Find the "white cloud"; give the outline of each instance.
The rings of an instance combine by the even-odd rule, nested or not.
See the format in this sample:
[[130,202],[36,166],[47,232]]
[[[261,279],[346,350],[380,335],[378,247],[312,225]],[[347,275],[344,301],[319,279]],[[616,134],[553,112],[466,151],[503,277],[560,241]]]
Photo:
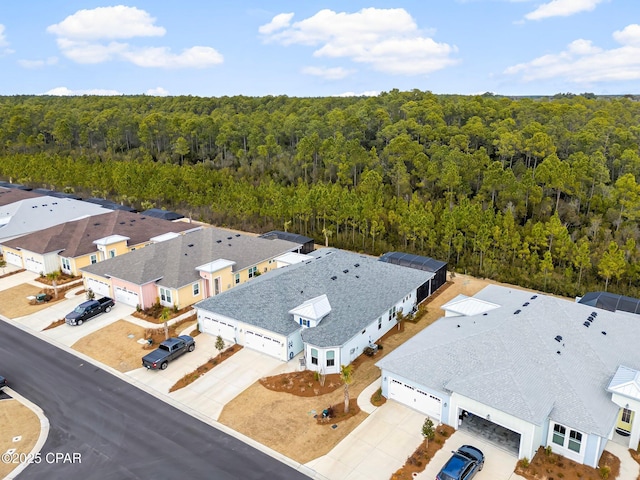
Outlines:
[[541,5],[533,11],[525,15],[525,18],[529,20],[539,20],[552,17],[563,16],[570,16],[585,11],[590,11],[594,10],[596,6],[604,0],[554,0]]
[[266,42],[273,42],[285,45],[303,45],[317,47],[312,55],[316,57],[347,58],[355,62],[367,64],[377,71],[394,74],[417,75],[424,75],[458,63],[452,56],[458,48],[445,43],[438,43],[419,30],[414,20],[408,12],[401,8],[389,9],[366,8],[355,13],[337,12],[325,9],[306,19],[290,24],[291,16],[284,18],[277,16],[269,23],[259,28]]
[[155,25],[156,20],[145,11],[136,8],[119,5],[112,7],[101,7],[90,10],[80,10],[59,23],[48,27],[47,31],[57,36],[57,44],[64,56],[75,62],[83,64],[94,64],[117,60],[129,62],[141,67],[180,68],[204,68],[223,63],[223,56],[212,47],[202,46],[188,47],[178,54],[174,53],[167,47],[155,47],[137,46],[117,40],[122,39],[133,39],[137,37],[164,36],[166,32],[165,28]]
[[607,50],[594,46],[591,41],[582,39],[576,40],[569,44],[565,50],[557,54],[544,55],[529,62],[512,66],[506,69],[504,73],[512,75],[521,75],[523,80],[530,81],[558,78],[578,84],[590,85],[599,82],[606,82],[640,80],[640,25],[632,24],[619,31],[614,32],[612,36],[621,46],[613,49]]
[[341,67],[327,68],[329,67],[316,67],[311,66],[302,68],[302,73],[309,75],[318,76],[328,80],[336,80],[344,78],[353,72],[353,71],[345,69]]
[[205,47],[197,46],[185,50],[179,54],[174,54],[166,47],[131,49],[120,53],[121,57],[140,67],[182,68],[204,68],[218,64],[223,62],[223,56],[211,47]]
[[162,87],[155,87],[157,88],[148,89],[145,93],[146,95],[155,96],[167,96],[169,95],[169,91]]
[[356,97],[365,96],[374,97],[379,95],[381,93],[378,91],[367,91],[359,93],[351,92],[346,92],[336,95],[339,97]]
[[122,93],[118,91],[114,90],[99,89],[79,90],[72,90],[66,87],[56,87],[44,93],[44,95],[61,96],[79,96],[86,95],[109,96],[113,96],[122,95]]
[[44,60],[18,60],[18,64],[24,68],[31,69],[35,69],[56,64],[58,61],[58,57],[49,57]]
[[290,21],[293,17],[295,13],[283,13],[275,16],[270,23],[259,27],[259,33],[266,35],[268,35],[276,31],[287,27],[290,25]]
[[156,19],[150,16],[146,11],[135,8],[120,5],[111,7],[100,7],[90,10],[81,10],[69,16],[59,23],[48,27],[47,31],[61,37],[65,38],[89,40],[110,39],[117,39],[152,36],[163,36],[166,32],[165,28],[154,25]]
[[9,43],[6,38],[5,33],[5,29],[4,25],[0,24],[0,57],[6,55],[8,55],[14,53],[14,50],[8,48],[10,44]]

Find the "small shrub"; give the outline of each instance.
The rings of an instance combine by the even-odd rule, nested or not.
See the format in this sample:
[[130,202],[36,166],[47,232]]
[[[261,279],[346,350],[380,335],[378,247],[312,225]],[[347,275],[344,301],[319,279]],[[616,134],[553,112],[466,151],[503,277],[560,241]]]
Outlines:
[[530,464],[530,460],[526,457],[522,458],[524,459],[521,459],[520,463],[523,469],[524,468],[528,468]]
[[608,479],[611,470],[610,467],[605,465],[606,466],[599,467],[599,473],[601,478],[605,480]]
[[318,371],[314,371],[313,376],[315,381],[319,381],[320,377],[320,373]]
[[561,472],[560,472],[557,474],[558,478],[563,478],[564,476],[565,475]]
[[545,455],[549,457],[552,453],[552,447],[549,445],[550,446],[546,446],[544,450]]

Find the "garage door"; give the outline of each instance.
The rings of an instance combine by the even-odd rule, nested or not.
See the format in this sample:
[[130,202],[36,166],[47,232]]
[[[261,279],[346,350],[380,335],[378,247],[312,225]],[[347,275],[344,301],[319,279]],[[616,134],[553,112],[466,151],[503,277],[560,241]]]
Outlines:
[[11,252],[5,251],[4,253],[4,257],[7,263],[22,268],[23,266],[22,259],[21,255]]
[[33,259],[25,259],[25,268],[29,271],[36,273],[44,273],[44,268],[42,263]]
[[202,322],[203,332],[211,335],[220,336],[226,340],[232,341],[236,342],[235,335],[235,326],[230,322],[226,322],[222,320],[217,319],[206,316],[202,316]]
[[135,307],[140,304],[139,297],[137,293],[128,290],[124,287],[115,287],[115,298],[116,302],[123,303],[123,304]]
[[282,343],[280,340],[264,334],[249,330],[245,330],[245,346],[278,358],[282,358]]
[[413,386],[406,384],[399,380],[390,377],[389,390],[389,397],[425,414],[434,419],[439,421],[441,417],[441,404],[442,402],[440,398]]
[[110,296],[110,288],[108,283],[99,281],[92,278],[86,278],[86,287],[92,290],[96,295],[105,296]]

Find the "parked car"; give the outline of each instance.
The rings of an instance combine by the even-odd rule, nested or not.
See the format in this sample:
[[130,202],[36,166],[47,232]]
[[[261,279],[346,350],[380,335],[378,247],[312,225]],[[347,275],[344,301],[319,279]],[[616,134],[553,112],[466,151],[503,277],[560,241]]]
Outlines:
[[177,358],[188,351],[191,352],[195,349],[195,342],[194,338],[188,335],[182,335],[176,338],[170,338],[162,342],[157,349],[144,356],[142,359],[142,365],[148,369],[166,369],[169,362]]
[[436,480],[470,480],[475,476],[477,472],[481,471],[484,465],[484,455],[482,451],[477,448],[470,445],[463,445],[456,451],[452,451],[453,455],[443,467],[436,477]]
[[91,300],[84,302],[79,305],[71,312],[65,316],[65,320],[68,325],[77,326],[81,325],[86,321],[102,313],[109,313],[115,304],[114,300],[108,297],[104,297],[97,300]]
[[8,386],[8,384],[6,378],[2,376],[0,376],[0,390],[1,392],[4,388],[4,387]]

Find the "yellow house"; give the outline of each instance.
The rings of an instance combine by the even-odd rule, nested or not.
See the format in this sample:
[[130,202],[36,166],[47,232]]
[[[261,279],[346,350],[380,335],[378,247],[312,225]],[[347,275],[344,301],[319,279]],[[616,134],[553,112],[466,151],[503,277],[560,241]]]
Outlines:
[[157,241],[162,241],[186,231],[193,230],[194,226],[184,222],[174,222],[125,211],[117,210],[111,212],[61,224],[8,241],[2,245],[7,262],[33,272],[46,274],[58,270],[71,275],[80,275],[80,269],[87,266],[143,247]]
[[[204,299],[221,293],[278,267],[276,258],[286,253],[300,251],[301,244],[278,239],[269,239],[235,233],[222,229],[210,227],[158,242],[130,253],[123,257],[116,255],[103,261],[81,267],[86,287],[104,295],[112,296],[117,301],[144,309],[157,302],[168,307],[184,308]],[[104,252],[108,253],[110,246],[104,245]]]

